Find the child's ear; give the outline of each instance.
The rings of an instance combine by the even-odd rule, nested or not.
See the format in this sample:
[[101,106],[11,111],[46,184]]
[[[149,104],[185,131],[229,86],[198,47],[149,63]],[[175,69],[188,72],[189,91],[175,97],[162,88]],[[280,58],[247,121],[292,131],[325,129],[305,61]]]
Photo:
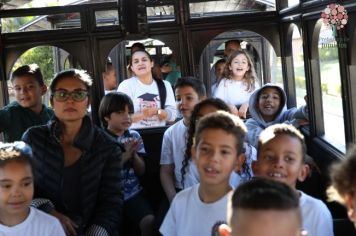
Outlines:
[[47,91],[47,86],[46,85],[42,85],[41,88],[41,95],[43,96]]
[[238,155],[237,158],[237,163],[234,171],[237,172],[241,171],[243,164],[245,163],[246,157],[245,153],[242,153]]
[[307,175],[308,177],[311,170],[309,165],[307,164],[302,164],[301,170],[299,171],[298,180],[298,181],[303,182],[307,177]]
[[105,116],[104,119],[107,123],[110,119],[110,117],[109,116]]
[[353,196],[349,194],[346,194],[344,197],[345,207],[346,205],[347,211],[348,216],[351,221],[356,221],[356,214],[354,202]]
[[219,225],[218,230],[220,236],[230,236],[231,234],[231,229],[228,225],[224,224],[220,224],[222,225]]
[[253,161],[252,163],[252,167],[251,165],[252,169],[254,175],[258,175],[258,171],[259,173],[258,168],[258,161]]

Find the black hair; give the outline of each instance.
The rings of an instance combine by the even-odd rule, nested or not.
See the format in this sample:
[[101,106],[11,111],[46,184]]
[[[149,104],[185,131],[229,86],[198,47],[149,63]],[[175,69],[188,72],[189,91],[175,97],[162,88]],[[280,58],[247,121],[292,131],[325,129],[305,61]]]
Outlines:
[[[131,46],[130,53],[131,51],[131,55],[135,52],[139,50],[144,51],[145,49],[145,48],[144,44],[140,43],[141,42],[137,42],[135,43]],[[137,50],[133,50],[136,48],[137,48]]]
[[227,48],[230,43],[235,43],[239,45],[242,43],[238,40],[234,39],[233,40],[229,40],[225,42],[225,48]]
[[230,109],[226,103],[222,100],[218,98],[207,98],[195,105],[193,110],[192,113],[189,124],[186,143],[186,148],[184,156],[184,159],[182,163],[181,173],[182,175],[182,184],[184,187],[184,178],[189,162],[191,158],[191,149],[193,145],[193,141],[197,122],[199,113],[202,108],[208,106],[212,106],[217,108],[217,110],[221,110],[225,111],[230,112]]
[[12,82],[16,79],[23,76],[30,76],[34,78],[39,84],[41,86],[45,85],[44,84],[44,81],[42,73],[38,65],[36,64],[27,64],[29,65],[24,65],[16,69],[12,74],[11,78],[11,82]]
[[88,91],[89,91],[92,84],[92,80],[88,73],[86,71],[77,69],[66,69],[68,70],[64,70],[56,74],[52,80],[50,86],[50,91],[52,95],[55,91],[56,85],[58,82],[59,81],[64,78],[70,77],[78,79],[84,83]]
[[127,105],[130,113],[134,113],[134,106],[132,101],[130,97],[127,95],[123,93],[119,92],[113,92],[105,95],[102,99],[100,103],[99,110],[99,116],[102,123],[104,127],[107,127],[107,123],[105,119],[105,117],[109,117],[111,113],[120,111],[124,111]]
[[356,145],[353,145],[347,152],[345,158],[338,162],[333,164],[331,167],[330,175],[332,183],[332,185],[336,190],[341,197],[342,197],[346,194],[351,194],[351,193],[355,194],[356,184]]
[[189,87],[193,88],[196,93],[197,93],[199,98],[205,97],[206,95],[206,90],[204,85],[203,82],[191,76],[186,76],[188,77],[182,77],[177,80],[174,87],[175,89],[188,86]]
[[5,167],[8,163],[13,162],[18,162],[26,164],[30,166],[32,172],[33,168],[33,164],[31,159],[33,154],[32,155],[32,151],[31,147],[22,141],[17,141],[13,143],[1,143],[0,141],[0,169]]
[[226,64],[226,59],[224,58],[220,59],[219,60],[215,62],[214,67],[215,71],[216,69],[218,64],[222,64],[222,63]]
[[251,179],[251,180],[241,184],[234,192],[231,199],[231,206],[234,211],[238,209],[255,210],[295,210],[299,209],[299,197],[296,191],[291,188],[286,184],[281,182],[260,177],[255,177]]
[[257,155],[259,157],[262,146],[270,141],[280,135],[287,135],[294,138],[298,139],[301,145],[302,149],[302,163],[306,163],[307,160],[306,155],[307,150],[303,135],[302,135],[300,131],[293,126],[288,124],[276,124],[266,128],[266,129],[262,131],[259,137]]
[[237,154],[240,154],[244,152],[243,145],[246,133],[247,133],[247,129],[244,123],[239,117],[225,111],[219,111],[212,113],[208,114],[199,120],[196,128],[194,140],[193,145],[197,145],[199,142],[201,137],[200,136],[203,131],[207,129],[220,129],[225,131],[225,132],[234,136],[236,140],[236,146]]

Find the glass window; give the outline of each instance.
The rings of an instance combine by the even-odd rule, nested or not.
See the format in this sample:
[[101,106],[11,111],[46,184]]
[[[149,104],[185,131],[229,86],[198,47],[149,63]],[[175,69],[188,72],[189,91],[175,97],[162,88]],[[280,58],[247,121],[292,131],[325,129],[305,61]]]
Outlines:
[[118,25],[119,25],[119,23],[118,10],[106,10],[102,11],[97,11],[95,12],[96,24],[97,27],[105,26]]
[[305,103],[304,97],[306,94],[306,88],[305,71],[304,67],[303,46],[303,41],[300,34],[299,30],[297,26],[293,24],[294,30],[293,29],[292,42],[292,51],[293,49],[292,55],[293,59],[294,77],[295,81],[296,97],[297,107],[299,107],[306,104]]
[[345,151],[345,140],[344,121],[341,91],[341,81],[339,65],[338,52],[337,44],[331,28],[327,27],[323,24],[320,31],[318,46],[320,70],[323,109],[324,125],[325,133],[323,138],[330,143],[342,151]]
[[149,23],[162,22],[170,22],[175,20],[174,10],[174,6],[172,5],[164,5],[162,6],[148,6],[147,9],[147,18]]
[[[48,87],[54,75],[54,74],[66,68],[81,68],[81,66],[75,58],[71,54],[64,50],[60,48],[51,46],[39,46],[30,49],[23,53],[16,61],[11,71],[11,73],[21,66],[23,65],[35,63],[38,65],[41,70],[45,84],[46,84]],[[7,82],[8,87],[9,99],[10,102],[15,101],[15,95],[13,87],[10,78],[9,78]],[[43,97],[43,103],[49,106],[49,89]]]
[[4,6],[3,4],[3,9],[15,9],[36,8],[46,7],[57,6],[64,6],[71,5],[88,4],[98,3],[109,2],[117,2],[114,0],[63,0],[36,0],[28,1],[30,0],[23,1],[15,0],[11,0],[9,1],[5,1]]
[[283,88],[283,81],[282,68],[281,57],[277,57],[275,52],[272,46],[269,46],[270,63],[271,73],[271,77],[270,75],[271,81],[268,81],[268,77],[266,82],[270,82],[278,85]]
[[288,7],[294,6],[299,4],[299,0],[288,0]]
[[232,0],[208,1],[190,0],[189,6],[190,12],[190,17],[193,18],[207,17],[216,16],[228,15],[235,14],[242,11],[249,11],[247,12],[256,11],[268,11],[275,10],[275,0],[252,0],[250,1]]
[[66,13],[50,15],[31,16],[17,17],[1,18],[2,32],[3,33],[20,32],[31,31],[54,30],[59,29],[80,28],[81,26],[80,13],[76,12],[71,13]]

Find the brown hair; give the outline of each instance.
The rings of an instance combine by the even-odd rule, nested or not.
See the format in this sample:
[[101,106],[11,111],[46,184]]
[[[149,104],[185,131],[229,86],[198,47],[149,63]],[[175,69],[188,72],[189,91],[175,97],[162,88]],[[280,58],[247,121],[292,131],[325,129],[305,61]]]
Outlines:
[[253,63],[249,55],[243,50],[236,50],[238,51],[234,51],[227,59],[224,71],[224,77],[227,79],[232,79],[233,75],[232,72],[229,67],[231,64],[234,58],[241,54],[246,56],[245,57],[247,58],[249,69],[245,74],[243,80],[243,81],[247,88],[246,91],[250,91],[248,92],[254,91],[257,78]]

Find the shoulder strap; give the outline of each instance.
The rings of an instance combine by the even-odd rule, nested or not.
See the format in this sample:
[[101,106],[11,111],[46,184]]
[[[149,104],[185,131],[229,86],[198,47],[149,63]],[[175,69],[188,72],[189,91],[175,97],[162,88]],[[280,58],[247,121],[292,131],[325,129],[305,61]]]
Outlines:
[[166,100],[167,94],[166,88],[164,83],[163,80],[159,79],[155,79],[156,82],[158,87],[160,99],[161,107],[161,109],[164,109]]

